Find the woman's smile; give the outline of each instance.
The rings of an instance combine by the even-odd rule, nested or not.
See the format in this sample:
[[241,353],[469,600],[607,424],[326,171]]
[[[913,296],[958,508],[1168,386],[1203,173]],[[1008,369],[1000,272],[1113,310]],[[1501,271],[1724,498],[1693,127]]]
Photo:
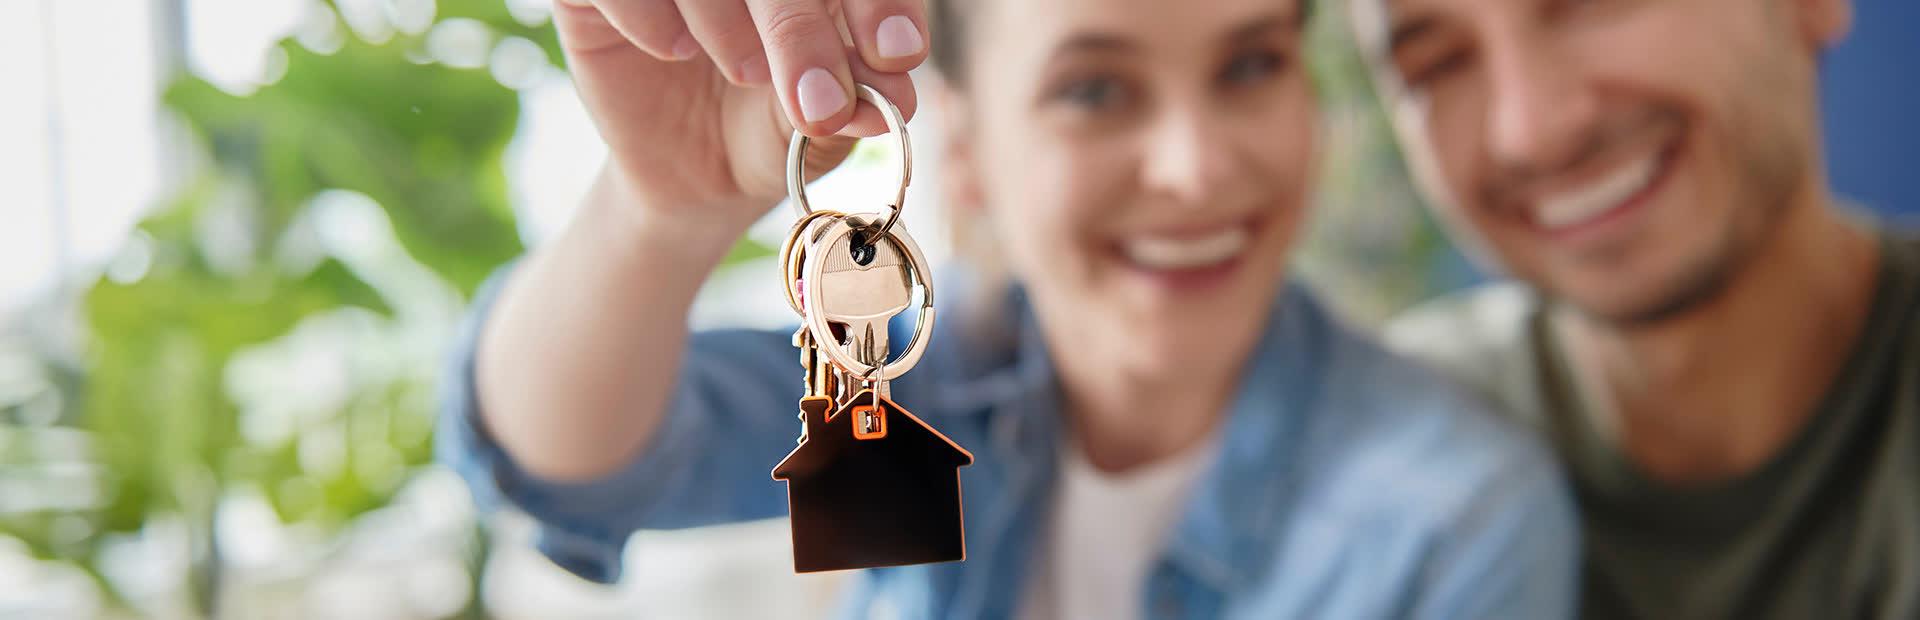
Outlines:
[[1191,293],[1219,286],[1231,280],[1255,245],[1261,222],[1260,218],[1248,218],[1223,225],[1152,231],[1126,236],[1112,244],[1111,256],[1129,272],[1154,286],[1176,292]]

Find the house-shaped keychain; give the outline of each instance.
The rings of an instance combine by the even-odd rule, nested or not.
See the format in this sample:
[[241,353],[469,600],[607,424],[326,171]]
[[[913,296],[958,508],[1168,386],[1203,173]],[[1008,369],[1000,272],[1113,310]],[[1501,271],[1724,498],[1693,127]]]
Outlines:
[[817,396],[801,401],[806,427],[804,440],[773,470],[773,478],[788,483],[795,572],[827,571],[964,560],[965,553],[958,468],[973,463],[970,453],[898,405],[865,389],[834,411],[828,411],[832,399]]

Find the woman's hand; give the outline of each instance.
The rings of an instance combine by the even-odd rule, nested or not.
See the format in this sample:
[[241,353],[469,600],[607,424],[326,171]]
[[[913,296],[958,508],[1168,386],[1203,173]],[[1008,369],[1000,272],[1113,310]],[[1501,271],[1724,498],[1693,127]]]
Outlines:
[[[908,72],[927,57],[924,8],[921,0],[558,0],[555,18],[578,90],[611,152],[606,179],[624,199],[651,214],[718,224],[737,233],[785,194],[785,150],[794,127],[818,138],[809,150],[808,173],[817,175],[839,163],[849,151],[854,137],[884,132],[883,119],[869,106],[855,106],[852,85],[856,80],[876,87],[910,117],[917,103]],[[843,45],[842,28],[851,34],[853,48]]]
[[[785,194],[785,150],[794,125],[815,136],[841,135],[811,148],[809,171],[820,173],[845,158],[854,136],[884,131],[884,120],[870,107],[855,112],[851,87],[855,80],[874,86],[909,114],[916,102],[907,71],[925,59],[923,7],[912,0],[560,0],[554,15],[576,84],[610,151],[610,160],[571,223],[558,238],[542,245],[515,270],[486,319],[475,358],[479,420],[515,462],[545,480],[591,480],[630,462],[662,424],[687,340],[687,312],[702,283],[747,226]],[[842,44],[841,28],[854,33],[852,49]]]

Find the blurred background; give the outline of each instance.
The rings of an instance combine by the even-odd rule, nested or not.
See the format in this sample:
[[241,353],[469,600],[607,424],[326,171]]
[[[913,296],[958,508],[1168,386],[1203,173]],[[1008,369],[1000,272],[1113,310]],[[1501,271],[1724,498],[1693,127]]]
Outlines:
[[[434,387],[451,330],[476,285],[495,267],[552,235],[582,194],[604,153],[565,76],[542,0],[0,0],[0,366],[0,618],[715,618],[815,616],[835,601],[836,576],[792,576],[784,522],[767,522],[688,532],[642,532],[628,548],[627,582],[607,589],[573,579],[529,550],[529,525],[513,514],[478,519],[458,478],[429,463]],[[1316,28],[1311,59],[1332,135],[1315,223],[1300,256],[1301,269],[1356,323],[1371,324],[1411,303],[1480,278],[1422,213],[1344,34],[1344,11],[1326,10]],[[1828,147],[1838,188],[1887,215],[1916,210],[1908,150],[1920,139],[1920,87],[1900,65],[1920,55],[1920,5],[1899,0],[1860,0],[1854,38],[1827,59]],[[791,218],[781,207],[744,238],[695,309],[695,323],[776,326],[790,321],[768,257]],[[937,261],[949,254],[938,196],[939,110],[926,107],[914,122],[916,177],[906,221]],[[893,176],[889,145],[871,141],[813,191],[823,205],[881,195]]]

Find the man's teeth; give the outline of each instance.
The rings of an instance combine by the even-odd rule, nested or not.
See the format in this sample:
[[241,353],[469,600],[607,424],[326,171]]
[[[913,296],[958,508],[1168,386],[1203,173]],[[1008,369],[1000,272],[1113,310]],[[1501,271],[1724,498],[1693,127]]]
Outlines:
[[1201,237],[1178,239],[1159,237],[1144,237],[1132,239],[1123,243],[1123,250],[1129,259],[1142,266],[1155,269],[1181,269],[1211,266],[1235,257],[1244,250],[1250,240],[1248,231],[1243,227],[1236,227]]
[[1608,176],[1587,186],[1547,197],[1540,202],[1534,216],[1536,223],[1545,228],[1559,228],[1585,223],[1623,204],[1653,181],[1659,162],[1657,157],[1645,157],[1612,173]]

